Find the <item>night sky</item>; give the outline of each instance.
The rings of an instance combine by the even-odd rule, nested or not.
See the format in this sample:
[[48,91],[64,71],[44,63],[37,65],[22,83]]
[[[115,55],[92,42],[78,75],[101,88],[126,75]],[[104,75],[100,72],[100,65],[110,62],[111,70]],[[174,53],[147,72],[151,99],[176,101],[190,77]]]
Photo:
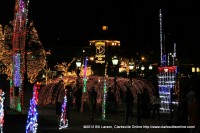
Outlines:
[[[121,48],[128,53],[143,52],[153,52],[159,54],[160,50],[159,37],[159,9],[161,8],[163,12],[163,34],[165,34],[166,43],[166,47],[175,43],[177,44],[177,55],[181,63],[191,63],[200,62],[196,57],[200,57],[200,53],[198,49],[193,47],[197,47],[199,43],[199,10],[200,10],[198,2],[187,2],[183,1],[167,0],[162,1],[158,0],[157,1],[153,0],[124,1],[110,1],[106,0],[92,1],[73,1],[55,0],[57,1],[49,0],[30,0],[29,7],[29,13],[28,18],[33,21],[38,33],[40,39],[45,48],[46,49],[50,48],[52,49],[57,48],[81,46],[89,46],[89,40],[98,39],[99,35],[102,33],[101,28],[102,25],[108,25],[108,33],[110,38],[122,41],[121,42]],[[0,23],[5,24],[14,18],[14,0],[0,0]]]

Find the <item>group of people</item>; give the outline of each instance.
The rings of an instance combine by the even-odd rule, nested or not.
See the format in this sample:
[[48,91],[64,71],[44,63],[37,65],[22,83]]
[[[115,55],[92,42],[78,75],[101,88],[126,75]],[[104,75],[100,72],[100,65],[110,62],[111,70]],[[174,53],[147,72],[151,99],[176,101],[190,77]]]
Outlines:
[[[194,125],[199,126],[198,123],[200,123],[198,118],[200,118],[198,113],[197,110],[200,110],[198,105],[199,101],[197,95],[197,94],[192,88],[184,97],[186,98],[179,98],[179,103],[177,108],[174,113],[177,118],[172,118],[175,120],[174,123],[176,125]],[[153,98],[154,99],[150,100],[149,95],[149,93],[144,90],[143,91],[140,96],[141,113],[144,115],[149,112],[149,116],[148,117],[160,119],[160,114],[161,100],[159,96],[159,93],[154,93]],[[81,111],[82,99],[82,86],[78,86],[77,88],[73,89],[72,86],[66,86],[65,88],[67,91],[67,110],[66,115],[68,120],[70,120],[70,109],[73,105],[73,100],[75,97],[75,103],[77,111],[79,112]],[[124,105],[125,117],[125,123],[127,126],[130,115],[131,116],[133,116],[134,101],[135,99],[133,94],[130,88],[127,86],[125,90],[119,90],[121,100],[123,107]],[[110,87],[109,86],[106,95],[106,113],[109,115],[113,115],[117,113],[119,111],[118,104],[116,97],[116,92],[114,88]],[[89,110],[90,114],[90,123],[93,124],[94,120],[94,116],[97,106],[97,92],[93,86],[92,87],[87,89]],[[62,104],[61,106],[62,101],[57,101],[56,104],[56,113],[59,117],[60,119]]]
[[[75,101],[76,107],[78,112],[80,112],[81,106],[82,90],[82,88],[81,87],[77,87],[76,91],[74,93],[72,86],[68,85],[69,86],[65,86],[65,89],[67,98],[67,102],[66,107],[67,105],[66,109],[67,107],[66,113],[66,117],[69,121],[70,117],[70,111],[73,106],[73,97],[77,98],[76,99]],[[56,99],[56,103],[55,101],[56,107],[56,114],[58,118],[58,122],[60,121],[60,117],[62,112],[61,113],[62,109],[61,111],[62,105],[62,101],[58,99],[60,98],[58,98],[59,94]]]
[[[82,100],[82,86],[78,86],[77,88],[73,89],[72,86],[65,86],[65,90],[68,92],[66,93],[67,99],[67,104],[66,117],[68,120],[69,122],[70,118],[70,111],[73,106],[74,102],[73,103],[73,99],[75,100],[75,104],[77,111],[77,112],[81,112]],[[94,113],[96,109],[97,97],[97,92],[96,92],[94,87],[91,87],[88,91],[89,101],[88,101],[90,109],[90,115],[91,117],[90,120],[92,124],[94,120]],[[58,121],[60,121],[60,117],[62,112],[61,111],[62,105],[62,101],[59,100],[59,98],[56,98],[56,114],[58,118]]]
[[[82,100],[82,86],[78,86],[77,88],[73,89],[72,86],[65,86],[65,88],[67,91],[66,96],[67,94],[67,109],[66,114],[68,121],[70,118],[70,111],[73,105],[73,99],[75,100],[75,104],[76,106],[77,112],[81,112]],[[128,118],[133,115],[134,97],[133,93],[132,92],[129,87],[126,87],[126,90],[121,92],[120,94],[121,100],[125,110],[125,124],[128,124]],[[117,113],[119,111],[117,102],[116,95],[114,88],[110,87],[108,87],[108,90],[106,96],[106,113],[109,115],[113,115]],[[94,116],[97,106],[97,92],[95,89],[95,87],[92,87],[87,90],[88,95],[88,102],[90,114],[90,122],[93,123],[94,121]],[[160,100],[159,97],[155,97],[154,99],[155,99],[153,103],[153,116],[154,118],[157,112],[158,116],[159,117]],[[58,121],[60,118],[62,105],[62,101],[57,100],[56,103],[56,113],[58,117]]]
[[[70,112],[71,108],[73,105],[73,98],[75,98],[75,103],[77,111],[79,112],[81,111],[82,97],[82,87],[80,86],[75,89],[74,88],[74,92],[73,92],[73,88],[70,86],[65,86],[65,88],[67,91],[67,107],[66,116],[69,121],[70,119]],[[106,113],[110,115],[111,114],[116,114],[118,111],[118,107],[115,93],[113,88],[109,87],[107,92],[106,99]],[[94,121],[94,115],[96,111],[97,105],[97,92],[95,89],[95,87],[92,87],[87,91],[88,95],[88,102],[90,114],[90,123],[92,124]],[[126,117],[126,123],[128,123],[128,117],[133,115],[133,105],[134,97],[131,91],[130,92],[130,88],[126,88],[128,89],[123,94],[123,100],[125,107]],[[60,119],[62,105],[62,101],[56,100],[56,113],[58,117],[58,122]]]

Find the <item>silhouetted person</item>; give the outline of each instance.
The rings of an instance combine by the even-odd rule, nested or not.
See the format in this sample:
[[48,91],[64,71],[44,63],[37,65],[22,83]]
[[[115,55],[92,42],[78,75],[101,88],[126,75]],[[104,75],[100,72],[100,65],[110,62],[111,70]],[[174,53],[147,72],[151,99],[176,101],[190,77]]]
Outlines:
[[152,118],[154,119],[156,115],[156,113],[159,120],[160,118],[160,112],[161,100],[159,96],[160,95],[156,95],[154,96],[153,97],[153,111]]
[[149,94],[147,90],[147,89],[144,88],[143,92],[141,94],[141,104],[142,118],[149,118],[150,116],[150,99]]
[[90,114],[90,123],[93,124],[94,120],[94,113],[96,109],[97,97],[97,92],[96,92],[94,87],[92,87],[91,90],[88,91],[89,99]]
[[120,99],[122,104],[124,104],[124,91],[120,88],[119,92],[120,94]]
[[69,122],[70,120],[70,111],[73,106],[73,96],[72,98],[73,94],[72,95],[73,91],[73,90],[71,86],[65,86],[65,89],[67,89],[67,106],[66,115],[68,116],[66,116],[68,120]]
[[61,113],[62,103],[58,98],[58,96],[57,96],[55,104],[56,104],[56,114],[58,123],[60,123],[60,119]]
[[128,123],[128,119],[130,115],[133,116],[133,105],[134,97],[129,87],[126,87],[126,91],[124,96],[125,104],[125,122],[126,126]]
[[190,126],[194,126],[195,124],[195,128],[190,128],[190,133],[199,133],[200,131],[200,115],[199,111],[200,111],[199,103],[200,101],[198,100],[199,98],[199,94],[197,93],[197,89],[200,89],[195,86],[191,86],[190,90],[187,94],[186,96],[187,98],[187,103],[188,119],[188,125]]
[[106,105],[107,105],[106,109],[108,114],[115,114],[117,111],[117,104],[115,94],[111,87],[109,87],[107,92],[106,99]]
[[81,106],[82,90],[82,88],[80,85],[75,92],[74,94],[75,98],[75,102],[77,109],[78,112],[80,112]]
[[60,119],[62,107],[62,102],[59,98],[59,95],[57,94],[55,103],[56,105],[56,114],[58,123],[60,123]]
[[[183,125],[181,126],[187,126],[188,124],[187,109],[187,102],[185,96],[184,97],[182,93],[179,98],[179,101],[176,112],[175,113],[175,119],[173,124],[177,126]],[[190,131],[186,128],[176,128],[178,129],[174,129],[174,133],[179,132],[183,133],[187,133]]]

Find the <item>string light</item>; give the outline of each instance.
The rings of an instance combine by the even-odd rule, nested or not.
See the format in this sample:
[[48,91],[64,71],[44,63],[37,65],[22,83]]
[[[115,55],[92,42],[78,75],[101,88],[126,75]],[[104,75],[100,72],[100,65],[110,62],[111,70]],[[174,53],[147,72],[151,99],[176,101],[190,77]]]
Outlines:
[[68,90],[65,90],[65,95],[63,101],[61,112],[61,116],[60,120],[59,129],[60,130],[64,128],[67,128],[68,126],[68,120],[66,115],[67,107],[67,100],[66,91]]
[[1,90],[0,91],[0,133],[3,133],[4,119],[4,102],[5,96],[4,98],[5,93]]
[[[59,86],[59,84],[60,79],[59,78],[55,78],[57,79],[53,79],[47,86],[42,86],[40,90],[40,92],[38,96],[38,104],[44,105],[51,104],[55,104],[56,98],[51,96],[53,96],[57,95],[59,92],[63,92],[65,90],[61,90],[64,89],[61,83]],[[118,81],[117,92],[120,88],[125,91],[127,85],[131,90],[135,97],[137,97],[137,92],[142,92],[143,88],[147,88],[147,89],[150,96],[151,98],[153,94],[152,89],[153,91],[153,86],[151,83],[144,79],[132,79],[132,85],[129,78],[118,77],[117,83]],[[102,101],[103,103],[104,93],[104,81],[105,77],[101,76],[89,76],[87,79],[87,88],[95,87],[95,88],[97,91],[97,100]],[[64,83],[66,84],[70,84],[72,87],[76,85],[76,81],[77,77],[75,76],[65,76],[61,79],[66,82]],[[106,77],[106,87],[109,86],[114,86],[114,81],[113,83],[114,78],[112,77]],[[84,94],[82,97],[82,101],[86,101],[88,97],[88,93],[84,93]],[[116,95],[117,100],[119,99],[120,102],[120,96],[118,95]],[[62,100],[61,97],[59,96],[59,100]],[[84,82],[80,82],[80,85],[84,84],[82,83]],[[55,86],[57,86],[56,92],[55,90]],[[80,77],[81,79],[79,80],[82,80],[82,77]],[[64,98],[64,93],[63,96]]]
[[[159,93],[161,100],[161,105],[160,109],[163,111],[170,111],[170,104],[172,99],[171,98],[171,93],[172,91],[170,90],[174,89],[176,80],[175,75],[176,77],[177,70],[175,66],[170,66],[172,67],[168,66],[170,67],[160,67],[158,68],[159,72],[158,77],[158,81]],[[175,102],[173,102],[173,104],[178,104]]]
[[[13,67],[14,65],[13,70],[13,83],[14,87],[13,89],[14,93],[20,94],[21,94],[22,79],[21,70],[21,57],[20,53],[15,53],[13,56],[13,65],[14,63]],[[18,96],[16,97],[12,97],[14,102],[13,101],[13,105],[10,106],[13,107],[18,111],[21,112],[21,106],[20,97]],[[17,94],[13,94],[15,95]]]
[[38,114],[36,105],[37,105],[36,101],[36,97],[37,85],[34,85],[33,90],[33,96],[31,100],[30,101],[30,106],[28,114],[26,129],[26,133],[36,133],[37,131],[37,125],[38,127],[37,118]]
[[103,97],[102,110],[102,119],[105,120],[106,118],[106,98],[107,92],[106,79],[104,79],[104,86]]
[[83,86],[83,93],[87,92],[86,91],[86,87],[87,79],[86,77],[87,65],[88,58],[86,56],[84,64],[84,73]]

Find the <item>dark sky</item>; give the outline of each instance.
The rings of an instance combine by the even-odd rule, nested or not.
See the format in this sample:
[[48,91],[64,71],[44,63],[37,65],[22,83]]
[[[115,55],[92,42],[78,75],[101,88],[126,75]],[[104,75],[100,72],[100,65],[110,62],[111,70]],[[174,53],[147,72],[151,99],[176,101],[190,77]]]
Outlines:
[[[33,20],[39,36],[43,45],[48,48],[79,46],[89,46],[89,40],[95,39],[100,34],[101,26],[104,25],[108,25],[109,30],[108,32],[112,39],[113,38],[121,41],[121,48],[128,51],[139,52],[152,51],[159,53],[160,49],[159,38],[159,9],[161,8],[163,12],[163,32],[166,36],[166,45],[170,45],[173,43],[177,43],[177,55],[180,60],[189,60],[190,63],[194,63],[197,59],[196,57],[200,57],[200,53],[198,49],[193,47],[197,47],[199,43],[199,10],[200,10],[198,2],[191,1],[165,0],[132,0],[128,1],[124,0],[112,1],[106,0],[80,1],[50,0],[30,0],[29,7],[29,20]],[[0,0],[0,23],[4,24],[13,19],[14,12],[14,0]]]

